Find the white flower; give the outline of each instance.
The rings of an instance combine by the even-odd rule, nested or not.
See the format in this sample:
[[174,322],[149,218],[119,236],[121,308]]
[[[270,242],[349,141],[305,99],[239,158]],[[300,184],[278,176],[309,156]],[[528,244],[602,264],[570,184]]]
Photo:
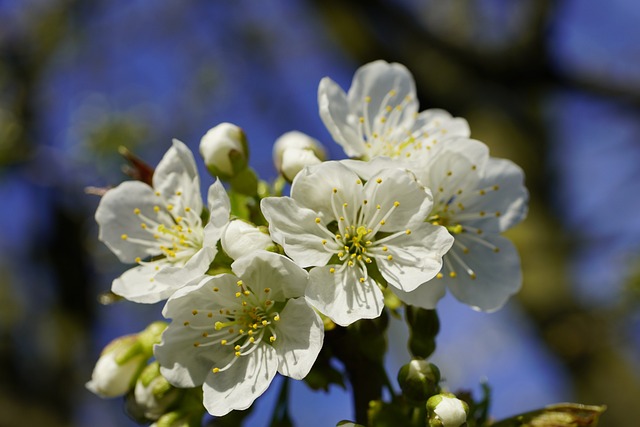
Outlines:
[[[439,299],[445,294],[445,284],[457,299],[479,310],[492,311],[501,307],[511,295],[519,290],[522,280],[519,256],[512,243],[499,235],[526,217],[528,194],[523,184],[524,178],[523,171],[509,160],[490,158],[487,146],[478,141],[462,138],[449,141],[435,149],[428,158],[411,166],[419,181],[433,190],[434,206],[427,219],[432,223],[446,227],[455,238],[454,246],[444,257],[443,269],[432,282],[410,293],[402,292],[396,294],[407,303],[433,309]],[[431,303],[423,304],[430,299]]]
[[313,156],[321,161],[326,159],[326,154],[324,148],[320,142],[313,138],[299,131],[291,131],[284,134],[277,139],[274,145],[272,153],[274,165],[278,171],[282,172],[283,158],[286,152],[292,150],[301,150],[310,151]]
[[138,344],[138,339],[136,335],[121,337],[111,342],[103,351],[94,368],[91,380],[85,384],[86,388],[95,394],[101,397],[108,398],[120,396],[128,392],[133,386],[135,380],[147,361],[149,357]]
[[417,183],[413,175],[402,169],[383,169],[376,172],[366,182],[343,162],[326,162],[319,165],[308,167],[299,173],[292,185],[291,197],[274,197],[262,199],[261,207],[269,226],[272,239],[284,247],[285,252],[301,267],[317,267],[310,271],[310,282],[306,292],[307,300],[336,323],[344,326],[362,318],[374,318],[380,315],[383,305],[383,295],[375,279],[369,273],[380,274],[394,290],[409,292],[435,276],[442,266],[442,256],[451,246],[453,239],[443,227],[434,226],[424,221],[432,207],[431,194]]
[[414,80],[410,73],[403,65],[379,60],[365,65],[356,71],[351,86],[347,94],[333,81],[328,76],[321,80],[318,91],[319,112],[322,120],[336,142],[341,145],[348,156],[368,160],[378,156],[397,157],[410,157],[422,154],[431,146],[444,139],[458,136],[469,137],[468,123],[463,118],[454,118],[446,111],[435,109],[426,110],[419,113]]
[[127,181],[108,191],[102,198],[95,215],[99,228],[99,237],[122,262],[140,264],[114,280],[112,287],[113,292],[135,302],[152,303],[165,299],[177,289],[207,270],[216,253],[216,245],[229,218],[230,202],[222,184],[218,181],[211,186],[208,193],[209,223],[204,227],[201,217],[203,206],[200,190],[200,182],[193,155],[186,145],[174,139],[173,145],[163,157],[153,175],[153,187],[138,181]]
[[211,173],[215,176],[221,176],[226,178],[235,176],[247,166],[247,162],[248,154],[246,136],[241,128],[231,123],[222,123],[210,129],[202,138],[199,149],[205,163]]
[[429,425],[435,427],[460,427],[467,421],[468,405],[461,400],[456,398],[453,394],[447,393],[443,393],[431,397],[427,402],[427,407],[429,411]]
[[275,246],[268,233],[262,230],[254,225],[239,219],[236,219],[229,222],[222,235],[221,240],[221,245],[224,251],[233,259],[237,259],[246,254],[260,250],[267,250]]
[[236,260],[231,267],[236,276],[228,274],[202,278],[197,284],[180,289],[168,300],[163,312],[163,316],[174,319],[163,335],[163,342],[155,348],[155,355],[161,366],[161,373],[173,384],[179,387],[203,386],[205,407],[212,415],[222,416],[232,410],[247,409],[256,398],[266,390],[276,373],[298,379],[305,377],[314,363],[323,343],[323,327],[321,319],[302,297],[309,275],[284,256],[270,252],[260,251]]

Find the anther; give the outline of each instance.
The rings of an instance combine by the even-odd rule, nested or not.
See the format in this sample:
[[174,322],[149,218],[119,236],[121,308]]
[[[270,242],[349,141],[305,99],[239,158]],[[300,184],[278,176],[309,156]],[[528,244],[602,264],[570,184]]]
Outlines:
[[122,234],[121,237],[122,240],[126,240],[128,239],[128,235],[126,234]]
[[135,215],[139,215],[141,211],[140,210],[139,208],[135,208],[133,211],[133,212]]
[[437,273],[436,277],[437,279],[441,279],[443,278],[443,274],[441,273]]
[[456,272],[452,271],[449,274],[449,276],[452,278],[456,278],[457,275]]
[[381,178],[377,178],[376,181],[379,185],[382,181],[382,179]]

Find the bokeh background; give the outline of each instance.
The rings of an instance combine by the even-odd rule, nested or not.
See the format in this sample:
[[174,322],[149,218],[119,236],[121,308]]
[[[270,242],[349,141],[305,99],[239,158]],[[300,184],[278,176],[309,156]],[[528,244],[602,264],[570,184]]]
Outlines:
[[[285,131],[301,130],[323,141],[334,160],[344,156],[318,118],[316,92],[321,77],[330,76],[347,90],[356,67],[378,58],[404,63],[415,75],[422,109],[440,107],[469,120],[473,137],[488,143],[494,156],[511,158],[525,169],[531,198],[529,218],[509,233],[521,252],[525,280],[522,292],[497,314],[476,313],[447,296],[439,305],[442,327],[435,356],[450,389],[468,388],[477,392],[484,378],[494,388],[492,414],[500,418],[563,400],[608,405],[602,426],[631,426],[640,418],[640,73],[640,2],[633,0],[518,0],[394,0],[179,0],[0,0],[0,426],[134,426],[123,412],[121,399],[102,400],[83,389],[101,348],[114,337],[138,331],[160,315],[161,305],[145,306],[125,302],[103,307],[97,298],[125,268],[98,240],[93,214],[99,198],[85,194],[84,187],[114,185],[125,179],[117,149],[122,144],[155,165],[175,136],[196,151],[199,139],[212,126],[226,120],[244,128],[251,144],[251,164],[265,178],[276,177],[270,155],[272,142]],[[329,426],[352,416],[347,392],[333,386],[328,394],[311,392],[303,382],[292,385],[293,420],[300,426]],[[389,364],[391,375],[407,358],[402,324],[391,324]],[[259,400],[247,426],[268,426],[277,386]]]

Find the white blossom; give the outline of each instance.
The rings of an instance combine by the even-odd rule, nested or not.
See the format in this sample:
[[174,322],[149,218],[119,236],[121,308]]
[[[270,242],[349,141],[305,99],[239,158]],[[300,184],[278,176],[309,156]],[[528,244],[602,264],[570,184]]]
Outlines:
[[383,296],[375,278],[369,275],[370,269],[384,278],[393,290],[409,292],[431,279],[441,268],[443,255],[451,246],[453,240],[444,227],[435,226],[424,221],[432,207],[431,194],[417,183],[413,175],[403,169],[381,169],[365,180],[342,162],[326,162],[319,165],[308,167],[301,171],[293,182],[290,197],[272,197],[263,199],[261,205],[263,214],[268,221],[272,239],[283,246],[286,254],[303,268],[314,267],[310,272],[310,281],[306,291],[306,299],[321,312],[340,325],[347,325],[361,318],[374,318],[380,315],[383,305]]
[[431,397],[427,402],[427,407],[429,411],[429,425],[435,427],[461,427],[466,423],[469,408],[467,404],[450,393],[443,393]]
[[231,123],[222,123],[210,129],[202,138],[199,148],[201,154],[208,169],[214,176],[233,177],[247,166],[248,154],[246,136],[241,128]]
[[454,245],[444,257],[443,269],[432,282],[412,292],[397,292],[398,296],[407,303],[433,309],[438,299],[444,296],[446,286],[457,299],[479,310],[492,311],[501,307],[521,287],[522,277],[519,257],[515,246],[500,234],[525,218],[527,210],[528,193],[523,183],[524,175],[520,168],[508,160],[489,157],[488,148],[481,142],[460,137],[434,149],[430,156],[410,166],[422,184],[432,189],[434,200],[433,208],[426,219],[433,224],[445,226],[455,239]]
[[236,259],[242,256],[258,250],[268,250],[275,247],[275,245],[266,231],[266,227],[264,231],[254,225],[239,219],[233,219],[226,227],[221,238],[221,245],[223,249],[232,259]]
[[93,370],[91,380],[85,384],[86,388],[98,396],[105,398],[117,397],[126,394],[133,386],[136,378],[148,360],[149,356],[142,351],[135,351],[138,347],[137,340],[137,336],[132,335],[119,338],[111,342],[104,350],[98,360]]
[[200,192],[200,182],[193,155],[186,145],[174,139],[173,145],[164,156],[153,173],[153,187],[139,181],[127,181],[108,191],[102,198],[95,215],[99,228],[99,237],[123,263],[138,263],[114,281],[112,287],[113,292],[135,302],[152,303],[165,299],[190,280],[206,272],[216,253],[216,244],[229,219],[230,205],[229,199],[221,183],[217,181],[209,188],[208,197],[209,220],[205,227],[202,220],[203,204]]
[[431,109],[418,113],[418,102],[413,78],[408,70],[401,64],[379,60],[363,66],[356,71],[350,90],[346,94],[334,81],[327,77],[321,80],[318,91],[318,99],[320,115],[325,125],[336,142],[341,145],[348,156],[365,160],[380,156],[409,158],[421,155],[431,146],[443,140],[453,137],[469,137],[469,126],[463,118],[454,118],[445,110]]
[[274,165],[279,172],[282,172],[283,158],[286,153],[291,150],[295,151],[302,150],[312,152],[308,153],[321,161],[325,160],[326,156],[325,150],[321,143],[315,139],[299,131],[291,131],[284,134],[277,139],[274,145],[272,153]]
[[204,405],[211,415],[222,416],[232,410],[246,409],[266,390],[277,372],[295,379],[301,379],[306,376],[315,361],[323,342],[323,325],[320,318],[303,297],[308,278],[307,272],[282,255],[264,251],[260,251],[238,259],[230,266],[236,276],[229,274],[204,277],[194,284],[178,290],[167,302],[162,315],[173,320],[163,335],[162,343],[155,347],[155,355],[161,366],[161,374],[177,387],[192,387],[203,385]]

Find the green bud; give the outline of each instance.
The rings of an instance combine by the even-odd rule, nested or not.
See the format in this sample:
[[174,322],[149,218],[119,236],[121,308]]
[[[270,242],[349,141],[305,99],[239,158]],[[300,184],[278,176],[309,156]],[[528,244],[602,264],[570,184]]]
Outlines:
[[414,402],[426,402],[428,398],[436,394],[440,391],[439,383],[440,379],[440,372],[436,365],[420,359],[414,359],[409,363],[401,367],[398,374],[398,382],[405,397]]
[[178,411],[174,411],[163,415],[154,423],[149,427],[200,427],[202,420],[202,414],[191,414],[184,411],[180,410]]
[[247,167],[248,159],[248,150],[246,137],[242,129],[237,126],[230,123],[221,123],[208,131],[202,138],[200,144],[200,152],[208,169],[212,175],[217,176],[225,180],[235,177]]
[[135,413],[140,413],[147,419],[152,420],[156,420],[166,413],[173,404],[177,401],[180,396],[180,390],[173,387],[161,374],[158,362],[153,362],[145,367],[141,373],[136,383],[134,390],[134,398],[131,405],[136,407]]
[[469,411],[468,403],[456,398],[452,393],[442,393],[429,398],[426,405],[428,413],[428,427],[462,427],[466,426],[466,422]]

